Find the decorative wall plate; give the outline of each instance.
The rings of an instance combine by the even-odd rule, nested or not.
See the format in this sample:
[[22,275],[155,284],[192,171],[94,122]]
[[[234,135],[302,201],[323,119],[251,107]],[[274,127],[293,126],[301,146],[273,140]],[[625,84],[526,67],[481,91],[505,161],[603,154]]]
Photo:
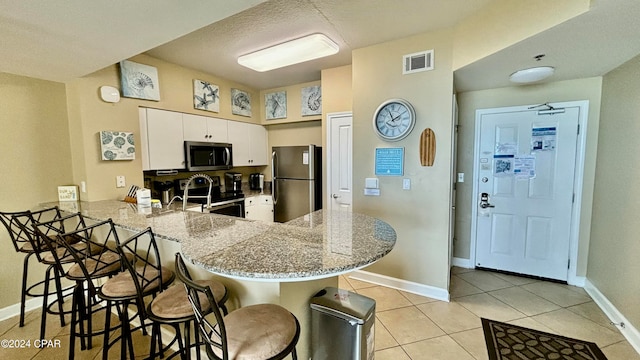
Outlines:
[[322,99],[321,88],[318,84],[318,86],[313,86],[302,88],[301,95],[302,102],[301,105],[301,116],[322,115]]
[[252,116],[251,101],[251,97],[249,93],[241,90],[231,88],[232,114],[251,117]]
[[106,131],[100,131],[101,149],[101,156],[102,160],[131,160],[135,159],[135,152],[134,135],[130,132]]
[[267,120],[278,119],[287,117],[287,97],[285,91],[279,91],[281,92],[276,92],[265,94],[265,104],[266,118]]
[[151,66],[137,63],[125,60],[120,62],[122,94],[125,97],[159,101],[160,97],[157,68]]
[[220,99],[219,98],[219,86],[210,83],[205,81],[196,79],[194,82],[194,108],[213,112],[219,112]]

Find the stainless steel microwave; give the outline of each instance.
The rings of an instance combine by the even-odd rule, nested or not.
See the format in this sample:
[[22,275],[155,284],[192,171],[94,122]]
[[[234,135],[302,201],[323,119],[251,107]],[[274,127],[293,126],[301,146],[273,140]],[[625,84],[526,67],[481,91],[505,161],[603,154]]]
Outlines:
[[203,142],[185,141],[184,145],[185,151],[185,156],[186,170],[191,171],[199,171],[222,170],[231,169],[233,165],[232,154],[232,144],[226,143],[215,143]]

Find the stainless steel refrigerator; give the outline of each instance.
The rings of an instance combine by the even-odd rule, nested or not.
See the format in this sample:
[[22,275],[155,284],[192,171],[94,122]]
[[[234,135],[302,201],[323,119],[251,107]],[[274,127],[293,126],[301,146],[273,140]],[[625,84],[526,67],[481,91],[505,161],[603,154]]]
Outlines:
[[279,222],[284,222],[294,219],[322,208],[322,168],[321,147],[310,145],[307,146],[272,147],[272,169],[274,212],[274,221]]

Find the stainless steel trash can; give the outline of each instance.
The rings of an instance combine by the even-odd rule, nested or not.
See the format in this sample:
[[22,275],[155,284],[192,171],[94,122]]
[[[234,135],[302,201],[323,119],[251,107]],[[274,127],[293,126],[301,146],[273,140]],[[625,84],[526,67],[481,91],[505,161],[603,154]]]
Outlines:
[[349,291],[331,287],[327,287],[316,294],[311,300],[311,346],[312,360],[374,360],[374,346],[375,300]]

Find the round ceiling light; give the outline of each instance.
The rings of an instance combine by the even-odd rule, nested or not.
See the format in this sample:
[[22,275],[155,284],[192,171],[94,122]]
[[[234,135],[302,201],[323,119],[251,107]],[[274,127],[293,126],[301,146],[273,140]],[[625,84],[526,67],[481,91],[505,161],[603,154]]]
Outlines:
[[541,67],[537,67],[526,69],[520,70],[513,73],[509,77],[511,82],[518,83],[523,83],[523,84],[536,82],[544,79],[554,74],[555,68],[548,66],[543,66]]

